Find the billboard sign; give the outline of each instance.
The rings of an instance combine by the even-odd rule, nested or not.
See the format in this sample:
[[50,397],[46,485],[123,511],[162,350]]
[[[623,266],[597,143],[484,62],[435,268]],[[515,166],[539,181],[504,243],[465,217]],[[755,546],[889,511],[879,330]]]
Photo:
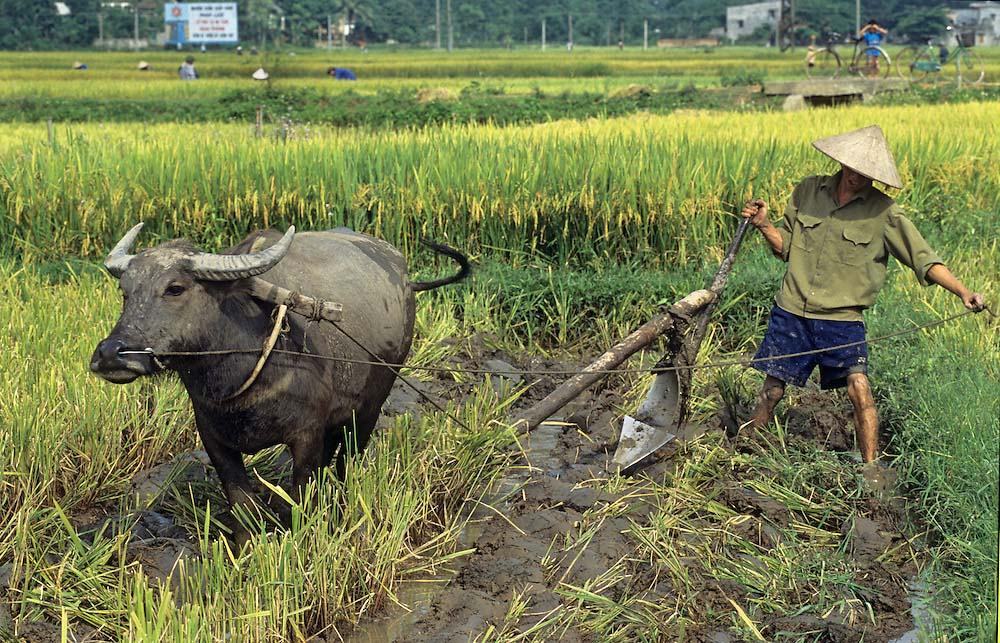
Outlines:
[[164,20],[172,28],[171,44],[197,44],[234,43],[238,42],[237,3],[166,3],[164,7]]

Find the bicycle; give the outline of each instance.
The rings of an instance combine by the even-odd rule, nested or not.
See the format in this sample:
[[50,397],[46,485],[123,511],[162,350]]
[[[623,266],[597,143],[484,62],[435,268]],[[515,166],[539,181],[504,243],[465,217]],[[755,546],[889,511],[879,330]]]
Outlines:
[[[853,39],[854,45],[850,63],[846,69],[847,73],[865,78],[889,77],[892,61],[887,51],[880,46],[867,44],[862,38]],[[836,49],[836,44],[841,41],[841,33],[830,32],[823,48],[817,50],[814,44],[810,44],[806,57],[806,75],[810,78],[826,78],[835,79],[840,75],[843,65],[841,58]],[[868,54],[875,51],[874,55]]]
[[974,34],[960,32],[949,25],[946,31],[953,32],[958,45],[950,51],[943,43],[937,48],[929,38],[926,45],[914,45],[903,50],[898,56],[897,69],[900,76],[909,80],[924,81],[931,73],[940,73],[945,65],[952,63],[956,66],[956,74],[959,81],[975,84],[982,82],[985,76],[985,69],[980,57],[972,48],[974,44]]

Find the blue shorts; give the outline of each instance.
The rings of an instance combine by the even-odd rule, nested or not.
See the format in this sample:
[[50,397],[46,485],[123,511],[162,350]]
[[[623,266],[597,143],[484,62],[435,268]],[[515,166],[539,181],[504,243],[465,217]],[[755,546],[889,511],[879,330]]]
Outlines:
[[[855,342],[865,342],[865,327],[863,322],[834,321],[804,318],[773,306],[764,339],[754,359],[758,359],[778,355],[803,352]],[[867,342],[847,347],[798,357],[754,362],[753,367],[784,382],[803,387],[817,364],[820,370],[820,385],[822,389],[846,387],[848,374],[857,373],[866,373],[868,360]]]

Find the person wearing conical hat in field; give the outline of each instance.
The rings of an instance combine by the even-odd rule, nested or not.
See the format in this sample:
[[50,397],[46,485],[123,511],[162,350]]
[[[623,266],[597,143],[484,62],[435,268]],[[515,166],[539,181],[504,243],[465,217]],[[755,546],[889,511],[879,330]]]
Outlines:
[[[759,198],[748,202],[741,213],[760,231],[774,254],[788,264],[772,309],[765,337],[755,357],[754,367],[767,375],[748,425],[759,428],[768,425],[788,383],[803,387],[814,368],[819,367],[821,389],[846,387],[854,409],[856,439],[864,466],[864,477],[877,488],[885,482],[885,470],[878,462],[878,418],[867,376],[868,356],[862,312],[873,304],[885,280],[887,263],[890,254],[913,271],[922,285],[938,284],[958,296],[966,308],[979,312],[985,307],[983,295],[970,291],[950,271],[892,199],[873,185],[875,181],[897,189],[903,185],[882,130],[876,125],[815,141],[812,146],[840,164],[840,170],[830,176],[811,176],[797,184],[780,222],[772,224],[767,203]],[[855,345],[799,357],[769,360],[765,358],[851,344]]]

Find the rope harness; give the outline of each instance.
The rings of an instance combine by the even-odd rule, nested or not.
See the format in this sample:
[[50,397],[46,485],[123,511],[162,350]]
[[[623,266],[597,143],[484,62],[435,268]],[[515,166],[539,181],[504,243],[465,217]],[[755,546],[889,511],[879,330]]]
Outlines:
[[223,401],[231,400],[241,395],[252,386],[261,372],[271,353],[278,338],[283,330],[283,324],[288,308],[287,304],[281,304],[276,310],[274,325],[265,343],[260,356],[254,368],[248,378],[237,390]]
[[[846,343],[823,348],[758,358],[736,359],[700,364],[595,370],[589,372],[606,375],[659,373],[672,371],[713,369],[734,366],[747,366],[760,362],[782,360],[823,353],[865,344],[871,345],[945,324],[976,312],[971,309],[951,316],[873,338]],[[380,359],[347,333],[338,324],[331,322],[349,339],[375,358],[369,360],[330,356],[281,349],[265,348],[267,354],[273,353],[306,357],[319,360],[362,365],[382,366],[398,369],[405,368],[416,371],[478,375],[518,375],[527,377],[561,375],[576,375],[581,371],[568,369],[539,371],[512,369],[504,369],[502,373],[485,369],[410,365],[399,363],[390,363]],[[215,356],[263,352],[257,348],[242,349],[225,349],[202,351],[183,351],[156,353],[157,358]],[[151,348],[140,351],[122,351],[122,353],[137,353],[153,355]],[[996,317],[996,313],[986,307],[991,316]]]

